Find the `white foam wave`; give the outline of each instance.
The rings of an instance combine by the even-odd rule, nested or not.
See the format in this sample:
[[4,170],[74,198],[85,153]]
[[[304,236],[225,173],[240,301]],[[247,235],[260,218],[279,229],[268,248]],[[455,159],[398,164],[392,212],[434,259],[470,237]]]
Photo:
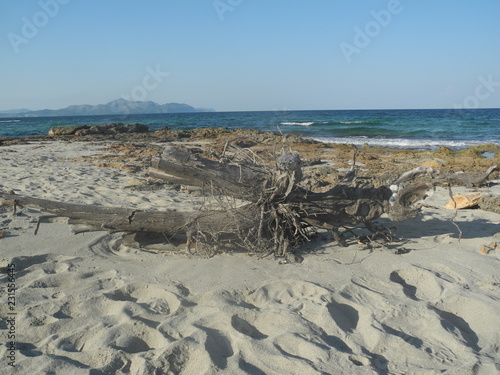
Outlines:
[[500,142],[497,140],[487,140],[481,141],[477,140],[459,141],[454,141],[423,139],[417,139],[381,138],[369,138],[365,136],[358,137],[338,137],[334,138],[328,137],[308,137],[310,138],[324,143],[339,144],[353,144],[357,146],[365,145],[383,147],[402,148],[428,149],[433,150],[442,147],[446,147],[454,149],[458,149],[491,143],[495,144],[500,146]]
[[1,120],[0,123],[8,123],[15,122],[19,122],[22,120]]
[[360,124],[365,123],[367,122],[361,121],[340,121],[341,124]]
[[314,122],[282,122],[281,125],[294,126],[310,126],[314,124]]

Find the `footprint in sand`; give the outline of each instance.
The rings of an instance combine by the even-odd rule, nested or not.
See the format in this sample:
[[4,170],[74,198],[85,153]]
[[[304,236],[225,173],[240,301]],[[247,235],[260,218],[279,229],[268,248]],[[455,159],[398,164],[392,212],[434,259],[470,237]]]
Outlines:
[[234,351],[232,346],[231,341],[222,331],[216,329],[205,327],[197,326],[206,333],[205,348],[209,355],[212,361],[219,369],[223,370],[227,368],[228,363],[228,359],[234,355]]
[[231,319],[231,324],[234,329],[239,332],[253,339],[261,340],[267,338],[268,336],[259,331],[251,322],[255,322],[255,318],[254,314],[241,314],[239,315],[233,315]]
[[68,274],[64,275],[44,276],[39,278],[30,285],[31,288],[56,288],[64,286],[64,287],[68,287],[78,282],[78,280],[72,275]]
[[129,301],[134,302],[146,308],[152,313],[166,315],[175,313],[181,305],[182,301],[177,295],[159,286],[145,283],[141,283],[137,284],[130,284],[105,295],[110,299],[116,301]]
[[69,270],[71,266],[69,263],[56,261],[43,266],[43,269],[45,273],[52,274],[58,274]]
[[17,274],[19,275],[25,270],[32,266],[40,264],[45,263],[51,259],[51,258],[50,254],[42,254],[44,255],[26,256],[14,257],[10,262],[11,264],[15,264],[17,269],[19,273]]
[[[84,288],[91,285],[85,283],[87,282],[100,287],[97,289],[102,289],[102,285],[105,280],[111,280],[116,275],[116,271],[112,270],[100,272],[67,272],[52,274],[52,271],[47,275],[44,267],[44,272],[40,278],[39,276],[41,272],[31,272],[30,276],[31,278],[36,277],[36,280],[32,281],[30,285],[31,288],[65,288],[71,285],[78,284],[77,289]],[[69,269],[71,266],[67,264],[60,267],[57,265],[52,264],[47,269]]]
[[147,351],[151,349],[147,343],[142,339],[138,337],[126,334],[118,337],[115,341],[114,347],[127,353],[137,353]]
[[180,339],[174,343],[164,352],[154,360],[152,361],[152,365],[157,369],[158,373],[167,374],[177,374],[203,372],[198,363],[196,363],[196,354],[200,355],[201,351],[192,340],[186,339]]
[[442,285],[434,274],[426,270],[418,268],[409,268],[395,271],[390,274],[390,280],[401,285],[403,288],[403,292],[409,299],[416,300],[437,301],[441,297],[443,290]]
[[443,328],[461,337],[467,342],[468,346],[477,351],[487,347],[492,350],[498,350],[498,343],[500,340],[500,332],[491,325],[491,322],[497,321],[498,317],[495,312],[495,308],[491,306],[491,301],[481,301],[475,293],[470,292],[470,296],[458,295],[454,294],[445,298],[436,305],[433,309],[440,317]]
[[304,336],[293,333],[285,333],[275,338],[274,343],[275,347],[283,354],[287,356],[303,359],[314,364],[319,365],[330,361],[331,357],[330,348],[323,343],[319,342],[318,338]]
[[357,309],[350,305],[346,304],[339,303],[332,299],[332,302],[328,303],[327,306],[328,311],[332,318],[340,329],[345,332],[351,333],[357,328],[359,320],[359,314]]
[[259,288],[250,294],[248,302],[258,307],[264,307],[269,304],[277,303],[299,307],[306,301],[323,305],[324,303],[324,297],[330,295],[331,291],[313,283],[297,280],[282,280],[267,284]]
[[[84,301],[84,304],[94,304],[94,308],[82,314],[78,311],[82,308],[82,304],[72,305],[68,303],[64,304],[54,316],[59,320],[53,323],[59,327],[60,335],[53,338],[49,345],[52,349],[69,352],[81,352],[98,354],[101,348],[111,348],[118,352],[134,354],[169,346],[171,341],[155,328],[159,323],[134,315],[131,311],[134,307],[128,306],[129,302],[123,302],[123,307],[116,303],[106,306],[96,296],[97,300],[89,301]],[[86,316],[92,312],[97,318],[90,323],[78,324],[79,318],[84,318],[82,322],[86,321]]]

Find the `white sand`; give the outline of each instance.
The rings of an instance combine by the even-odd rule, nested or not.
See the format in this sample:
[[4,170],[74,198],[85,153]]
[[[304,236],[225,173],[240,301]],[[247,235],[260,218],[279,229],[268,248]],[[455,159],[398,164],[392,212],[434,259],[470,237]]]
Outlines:
[[[437,208],[424,208],[422,216],[402,223],[391,223],[386,219],[380,220],[386,225],[398,227],[397,234],[407,240],[404,244],[391,245],[392,250],[368,251],[353,243],[347,248],[338,247],[327,232],[304,248],[304,261],[300,264],[282,264],[272,259],[257,259],[244,254],[220,255],[210,259],[191,259],[181,255],[152,254],[120,246],[120,234],[95,233],[74,235],[65,221],[43,224],[36,238],[33,233],[39,213],[24,209],[16,217],[5,207],[0,209],[0,230],[7,235],[0,239],[0,268],[12,264],[16,266],[15,368],[9,367],[8,330],[7,276],[0,277],[0,316],[3,320],[0,332],[0,373],[33,374],[363,374],[494,374],[499,372],[500,353],[500,248],[485,255],[480,253],[481,246],[500,241],[500,215],[479,210],[460,210],[454,220],[462,232],[462,239],[458,241],[458,228],[449,220],[456,212]],[[69,202],[157,209],[176,207],[187,208],[199,203],[191,196],[167,190],[145,192],[123,189],[134,176],[117,170],[96,168],[87,163],[62,162],[57,159],[97,153],[97,146],[83,143],[48,143],[40,147],[26,146],[0,147],[0,188],[21,194]],[[442,207],[449,199],[447,191],[439,188],[427,204]],[[397,248],[410,250],[406,255],[393,254]],[[498,184],[490,190],[500,194]]]

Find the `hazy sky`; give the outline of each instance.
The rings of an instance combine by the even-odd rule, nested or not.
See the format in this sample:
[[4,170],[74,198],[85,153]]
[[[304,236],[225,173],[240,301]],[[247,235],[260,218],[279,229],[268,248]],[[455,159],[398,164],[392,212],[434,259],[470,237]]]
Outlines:
[[0,110],[25,107],[30,109],[61,108],[73,104],[101,104],[122,97],[138,100],[151,100],[159,103],[178,102],[225,111],[239,110],[417,108],[500,107],[500,0],[490,0],[214,0],[0,0]]

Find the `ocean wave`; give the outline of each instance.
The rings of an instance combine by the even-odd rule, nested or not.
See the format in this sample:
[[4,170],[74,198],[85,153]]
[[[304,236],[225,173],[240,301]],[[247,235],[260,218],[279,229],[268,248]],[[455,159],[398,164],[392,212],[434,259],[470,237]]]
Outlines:
[[412,139],[390,138],[369,138],[365,136],[358,137],[307,137],[324,143],[339,144],[352,144],[358,146],[365,145],[382,147],[401,148],[409,148],[434,150],[440,147],[447,147],[453,149],[458,149],[491,143],[495,144],[500,146],[500,142],[497,140],[446,140],[424,139]]
[[282,122],[281,125],[292,126],[310,126],[314,124],[314,122]]
[[340,121],[340,124],[359,124],[366,123],[368,122],[362,121]]
[[0,120],[0,123],[10,123],[15,122],[19,122],[22,120]]

